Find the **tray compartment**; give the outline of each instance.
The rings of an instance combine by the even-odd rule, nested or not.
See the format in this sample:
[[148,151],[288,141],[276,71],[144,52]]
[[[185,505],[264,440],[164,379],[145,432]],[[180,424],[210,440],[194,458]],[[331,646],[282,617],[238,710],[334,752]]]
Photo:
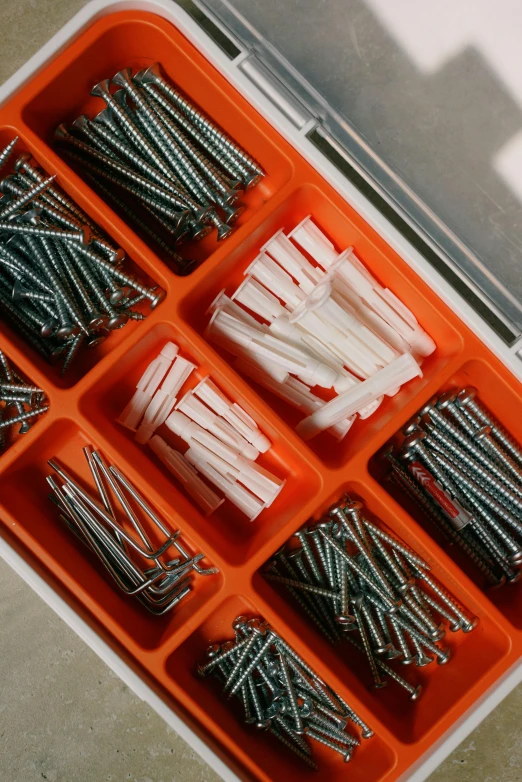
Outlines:
[[456,597],[470,615],[477,615],[480,620],[478,627],[469,634],[448,632],[442,642],[451,648],[453,657],[446,665],[440,666],[435,662],[424,668],[391,664],[395,671],[411,683],[421,683],[424,691],[420,699],[413,703],[409,701],[407,693],[390,680],[386,689],[377,691],[371,688],[371,674],[365,657],[347,642],[333,647],[322,637],[282,585],[265,580],[260,570],[253,577],[253,587],[259,598],[289,625],[307,647],[312,648],[325,664],[369,710],[404,744],[415,745],[433,731],[441,732],[464,711],[485,687],[485,683],[494,679],[496,665],[501,664],[510,650],[510,641],[505,631],[490,617],[480,595],[470,593],[462,583],[455,565],[450,571],[440,560],[438,549],[417,534],[414,523],[403,513],[389,513],[385,497],[372,492],[365,481],[354,481],[338,487],[313,516],[318,520],[326,509],[346,492],[353,498],[363,502],[365,516],[378,525],[383,521],[393,534],[405,542],[432,566],[432,575]]
[[[386,399],[377,412],[370,418],[356,423],[341,443],[336,443],[330,435],[323,433],[306,444],[328,467],[342,466],[367,439],[375,434],[403,408],[410,399],[419,395],[462,349],[462,337],[448,320],[442,308],[438,311],[424,293],[425,285],[410,269],[402,268],[388,248],[388,255],[372,241],[371,235],[355,222],[349,208],[340,209],[330,198],[327,190],[311,184],[305,184],[298,188],[281,204],[221,263],[210,270],[197,287],[186,295],[180,303],[180,315],[198,334],[203,334],[209,320],[207,308],[224,287],[230,295],[244,279],[244,271],[258,254],[262,245],[281,227],[288,232],[309,214],[340,249],[353,245],[360,260],[401,298],[418,316],[420,322],[437,343],[437,350],[425,360],[422,367],[424,376],[405,385],[396,397]],[[246,377],[248,383],[285,422],[293,428],[304,415]],[[234,357],[225,350],[212,346],[233,367]]]
[[[254,604],[244,597],[232,596],[226,599],[217,610],[194,631],[167,660],[166,671],[178,687],[183,687],[183,697],[191,702],[191,709],[220,742],[229,747],[235,757],[248,764],[250,772],[256,779],[271,780],[285,778],[296,778],[315,779],[317,775],[274,738],[264,734],[243,723],[241,704],[234,699],[227,701],[226,696],[221,695],[220,683],[212,677],[202,678],[196,674],[197,663],[204,660],[205,650],[210,643],[221,642],[233,638],[232,623],[236,616],[242,614],[249,617],[261,615]],[[394,750],[377,734],[369,740],[362,740],[349,764],[345,765],[339,755],[313,742],[313,751],[321,776],[333,780],[343,779],[347,774],[351,779],[369,782],[385,779],[395,764]],[[344,689],[340,693],[357,712],[358,706]],[[285,628],[270,621],[275,631],[286,639]]]
[[[60,377],[60,364],[51,364],[20,336],[10,322],[2,316],[1,321],[2,332],[19,350],[30,356],[31,360],[53,385],[62,388],[70,388],[92,369],[103,357],[111,353],[113,349],[131,334],[142,326],[142,322],[130,320],[123,328],[112,331],[101,345],[93,349],[83,349],[64,377]],[[0,179],[12,172],[12,165],[18,156],[28,151],[35,156],[36,162],[40,163],[39,151],[29,144],[18,127],[3,125],[0,129],[0,148],[4,148],[17,134],[20,138],[10,160],[0,174]],[[136,276],[140,282],[147,287],[160,286],[165,288],[161,273],[152,277],[128,256],[124,262],[123,271],[131,276]],[[146,315],[151,312],[147,302],[143,302],[134,308]],[[57,185],[66,191],[65,182],[62,176],[58,176]],[[42,160],[42,164],[50,176],[56,172],[53,168],[46,168]],[[113,246],[118,247],[118,242],[111,238],[109,232],[109,240]],[[0,273],[3,268],[0,263]],[[165,301],[160,306],[165,306]],[[83,204],[78,205],[84,208]]]
[[[133,71],[159,61],[169,79],[242,146],[255,156],[266,172],[262,181],[244,194],[247,209],[237,223],[240,227],[271,198],[291,176],[292,163],[279,149],[275,141],[275,132],[173,26],[153,13],[114,13],[94,23],[71,48],[67,49],[39,74],[29,87],[20,107],[23,120],[36,136],[51,145],[54,128],[61,122],[69,123],[82,113],[92,117],[106,106],[101,99],[90,96],[90,89],[101,79],[110,78],[123,67],[132,67]],[[204,260],[217,248],[214,231],[205,241],[184,246],[181,251],[184,256]]]
[[[21,434],[19,432],[20,424],[9,428],[6,432],[6,446],[4,449],[0,448],[0,477],[2,470],[2,464],[5,463],[6,459],[22,451],[41,431],[41,425],[49,414],[50,410],[29,422],[33,424],[27,433]],[[50,406],[50,400],[44,384],[34,380],[32,376],[20,367],[17,360],[18,358],[10,348],[4,344],[4,336],[0,331],[0,349],[6,357],[9,364],[28,384],[40,387],[46,395],[43,404]],[[17,415],[17,411],[13,407],[13,416]]]
[[[173,632],[201,610],[214,594],[222,588],[225,578],[222,572],[217,575],[194,577],[192,591],[179,605],[163,617],[155,617],[148,613],[135,598],[124,596],[96,560],[59,520],[57,510],[47,498],[48,489],[44,476],[53,473],[47,464],[48,459],[54,457],[82,482],[92,485],[88,475],[88,468],[81,450],[85,445],[94,444],[91,437],[71,420],[59,419],[16,460],[0,476],[0,508],[10,519],[10,531],[17,534],[32,549],[36,550],[41,559],[103,624],[127,645],[132,644],[144,650],[151,650],[157,647]],[[179,528],[189,550],[199,550],[185,534],[185,527],[173,511],[169,516],[174,529]],[[147,490],[138,486],[145,494]]]
[[[515,380],[506,378],[497,364],[484,356],[472,359],[461,366],[437,392],[441,393],[450,388],[472,386],[477,388],[480,401],[484,404],[512,435],[518,442],[522,442],[522,401]],[[473,582],[483,589],[483,578],[480,573],[458,545],[449,546],[439,531],[436,525],[424,516],[421,511],[391,484],[386,483],[385,488],[399,504],[404,506],[413,519],[438,543]],[[518,633],[522,633],[522,591],[519,583],[511,585],[507,584],[499,589],[485,588],[484,597],[496,607],[516,629]],[[374,456],[369,463],[370,472],[377,480],[382,481],[385,468]]]
[[[243,398],[235,389],[233,373],[223,376],[215,370],[212,361],[196,346],[189,343],[185,334],[171,324],[159,323],[149,330],[140,341],[121,357],[83,397],[80,403],[83,413],[103,436],[138,469],[165,499],[194,528],[230,563],[236,565],[246,560],[270,539],[272,535],[290,522],[296,514],[304,514],[322,484],[320,475],[259,415],[251,401]],[[273,442],[272,448],[258,459],[258,463],[280,477],[288,480],[275,502],[251,522],[228,501],[206,519],[180,485],[149,449],[136,443],[133,433],[121,426],[116,420],[134,392],[137,382],[148,364],[156,357],[166,342],[171,340],[179,345],[181,355],[199,365],[178,397],[208,374],[228,396],[243,405]],[[186,446],[164,426],[156,431],[175,447],[185,450]]]

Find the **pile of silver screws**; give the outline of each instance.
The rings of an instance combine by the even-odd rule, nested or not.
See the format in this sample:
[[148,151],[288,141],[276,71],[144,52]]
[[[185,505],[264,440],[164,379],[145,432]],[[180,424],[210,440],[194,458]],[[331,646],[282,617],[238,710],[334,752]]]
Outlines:
[[[195,261],[182,259],[174,248],[188,240],[200,240],[216,228],[218,242],[232,234],[234,224],[246,207],[240,200],[244,190],[257,184],[265,174],[259,164],[183,95],[162,74],[160,64],[156,63],[132,76],[131,68],[123,68],[111,80],[105,79],[94,86],[90,93],[105,101],[106,106],[93,120],[82,114],[68,128],[62,124],[55,130],[55,138],[68,158],[111,205],[127,219],[130,226],[164,253],[178,274],[186,275],[196,267]],[[111,93],[111,84],[119,89]]]
[[271,734],[309,766],[317,771],[312,751],[314,743],[318,743],[336,752],[347,762],[351,759],[354,750],[360,743],[360,739],[346,731],[349,721],[360,729],[362,738],[370,738],[374,733],[343,699],[317,675],[313,669],[265,622],[258,618],[249,619],[239,615],[232,624],[236,638],[221,645],[215,644],[207,649],[205,661],[197,667],[201,676],[212,674],[219,679],[228,698],[234,696],[242,702],[245,722]]
[[460,390],[454,388],[430,400],[403,429],[404,440],[395,457],[393,448],[390,444],[381,455],[390,463],[389,481],[421,509],[424,516],[435,524],[449,545],[457,544],[484,577],[486,584],[497,587],[504,584],[517,582],[522,576],[522,449],[477,397],[477,390],[471,386]]
[[4,353],[0,349],[0,453],[4,451],[8,445],[10,432],[20,424],[18,434],[24,434],[28,432],[37,417],[45,413],[50,408],[45,402],[45,393],[38,387],[30,384],[20,376],[16,370],[10,363]]
[[[191,555],[181,542],[179,530],[172,532],[154,511],[132,483],[116,466],[107,464],[99,452],[85,446],[83,450],[96,488],[96,494],[84,488],[62,467],[54,459],[47,462],[56,474],[46,478],[52,491],[50,498],[60,510],[59,518],[98,559],[124,594],[136,597],[147,610],[156,616],[164,615],[181,602],[191,591],[192,572],[203,576],[219,573],[216,567],[205,568],[200,564],[205,554]],[[167,553],[173,546],[179,556],[169,560]],[[152,543],[151,534],[155,541],[159,538],[159,543]]]
[[391,667],[390,662],[423,667],[435,661],[440,665],[447,664],[451,655],[450,648],[440,643],[445,635],[445,622],[452,632],[469,632],[475,628],[478,620],[470,617],[430,574],[431,567],[412,550],[381,527],[365,518],[361,503],[346,497],[332,507],[321,521],[298,531],[268,564],[264,574],[266,579],[287,589],[296,603],[331,644],[345,640],[365,655],[373,680],[373,688],[385,688],[390,678],[407,692],[412,701],[418,700],[422,691],[421,685],[410,684]]
[[[166,293],[158,288],[147,288],[123,270],[124,252],[109,243],[98,228],[78,206],[56,187],[53,179],[36,167],[29,154],[22,154],[15,163],[15,173],[1,179],[0,188],[5,195],[0,199],[0,310],[16,332],[47,360],[60,362],[63,376],[84,348],[95,349],[105,340],[112,330],[121,328],[131,320],[144,320],[144,313],[134,308],[144,302],[153,310],[164,298]],[[16,143],[16,137],[0,154],[0,170],[4,167]]]

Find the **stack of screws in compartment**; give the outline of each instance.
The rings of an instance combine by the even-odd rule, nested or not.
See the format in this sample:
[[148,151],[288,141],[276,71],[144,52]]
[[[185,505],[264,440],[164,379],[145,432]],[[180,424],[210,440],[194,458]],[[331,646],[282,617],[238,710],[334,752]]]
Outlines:
[[[96,225],[56,185],[53,176],[49,177],[39,169],[28,154],[22,154],[15,163],[15,173],[1,179],[0,190],[5,194],[0,200],[0,310],[16,331],[47,360],[60,362],[62,375],[66,373],[77,356],[86,348],[97,348],[113,330],[121,328],[130,320],[142,320],[145,316],[137,307],[143,302],[152,309],[163,300],[165,292],[157,287],[147,288],[123,270],[124,252],[110,244]],[[16,144],[16,137],[0,154],[0,170],[5,166]]]
[[[63,124],[56,129],[55,137],[69,160],[76,164],[81,173],[138,232],[164,252],[178,274],[189,274],[195,267],[194,260],[183,260],[173,249],[188,239],[199,240],[216,228],[218,241],[232,234],[234,224],[246,207],[241,201],[244,190],[257,184],[265,174],[259,164],[183,95],[164,77],[157,62],[132,76],[131,68],[123,68],[111,80],[105,79],[94,86],[90,93],[105,100],[106,108],[91,120],[84,114],[67,127]],[[111,84],[118,88],[113,94]]]
[[452,389],[430,400],[403,429],[404,439],[395,456],[391,443],[381,454],[390,464],[389,481],[419,507],[424,515],[436,525],[449,544],[457,544],[492,587],[517,582],[522,575],[522,449],[477,397],[477,389],[470,387],[462,389]]
[[384,688],[390,679],[403,688],[412,700],[418,700],[422,691],[421,685],[409,684],[388,662],[424,667],[435,661],[440,665],[446,664],[451,657],[450,647],[440,644],[445,635],[444,623],[448,623],[450,631],[470,632],[477,624],[445,590],[431,574],[429,565],[412,550],[379,526],[365,518],[361,503],[346,498],[333,506],[321,521],[299,530],[268,564],[264,574],[267,580],[284,586],[301,609],[332,644],[345,640],[365,655],[371,672],[374,688]]
[[[172,532],[127,477],[114,465],[107,464],[99,452],[85,446],[84,452],[97,492],[86,490],[54,459],[48,462],[56,475],[46,477],[52,492],[49,498],[59,507],[59,518],[99,560],[121,591],[128,596],[134,596],[153,615],[162,616],[179,604],[191,591],[191,574],[210,575],[219,573],[216,567],[205,568],[200,564],[205,554],[191,555],[182,543],[179,530]],[[170,560],[167,554],[173,547],[179,555]]]
[[349,722],[358,727],[363,738],[370,738],[374,732],[335,691],[326,684],[304,660],[265,622],[258,618],[248,619],[240,615],[233,623],[235,639],[220,645],[216,643],[207,649],[206,660],[198,666],[198,672],[202,677],[213,673],[223,685],[223,693],[229,700],[233,695],[241,701],[245,722],[271,734],[313,769],[317,769],[313,756],[313,744],[317,743],[327,747],[340,755],[346,763],[351,759],[354,750],[360,743],[359,739],[345,730]]
[[44,414],[50,408],[45,402],[45,393],[38,387],[30,384],[21,377],[0,349],[0,453],[4,451],[8,444],[11,432],[16,430],[20,435],[28,432],[37,417]]

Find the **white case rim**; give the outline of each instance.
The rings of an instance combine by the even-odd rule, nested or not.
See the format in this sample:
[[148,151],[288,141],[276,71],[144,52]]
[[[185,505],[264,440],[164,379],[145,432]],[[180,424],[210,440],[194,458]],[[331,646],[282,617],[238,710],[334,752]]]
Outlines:
[[[0,106],[40,71],[43,67],[98,18],[118,11],[137,10],[155,13],[172,22],[267,120],[342,196],[431,287],[443,301],[460,314],[461,319],[508,368],[522,382],[522,362],[516,353],[522,349],[522,338],[509,347],[450,285],[366,197],[335,168],[306,137],[309,125],[297,130],[238,68],[245,54],[231,60],[180,6],[171,0],[91,0],[0,87]],[[26,582],[129,687],[139,698],[146,702],[227,782],[239,782],[239,778],[229,767],[122,659],[74,610],[6,541],[0,538],[0,556]],[[522,661],[516,663],[477,700],[396,782],[423,782],[438,766],[490,712],[522,681]]]

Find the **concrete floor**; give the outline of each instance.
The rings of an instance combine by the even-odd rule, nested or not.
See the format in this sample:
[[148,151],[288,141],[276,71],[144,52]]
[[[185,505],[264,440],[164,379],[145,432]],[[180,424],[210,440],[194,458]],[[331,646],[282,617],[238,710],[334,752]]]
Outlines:
[[[160,718],[138,699],[6,565],[0,564],[0,780],[7,782],[114,782],[129,780],[136,782],[166,782],[177,778],[187,782],[213,782],[218,778]],[[522,687],[518,687],[466,740],[430,778],[431,782],[522,782],[522,745],[519,726],[522,709]],[[4,0],[0,5],[0,83],[7,78],[84,4],[83,0]]]

